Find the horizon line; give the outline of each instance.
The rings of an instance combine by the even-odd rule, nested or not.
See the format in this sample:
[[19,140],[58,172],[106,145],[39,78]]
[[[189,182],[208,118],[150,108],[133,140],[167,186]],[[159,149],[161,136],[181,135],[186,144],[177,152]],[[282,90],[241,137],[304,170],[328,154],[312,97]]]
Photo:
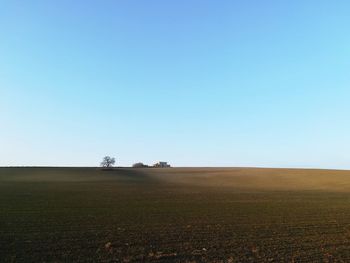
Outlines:
[[[151,166],[139,168],[134,167],[130,166],[116,166],[108,168],[111,169],[121,169],[125,168],[134,169],[148,169],[152,168],[157,169],[179,169],[183,168],[183,169],[187,168],[190,169],[201,168],[206,169],[204,168],[211,169],[219,168],[232,169],[275,169],[298,170],[319,170],[346,171],[350,171],[350,169],[334,168],[330,168],[308,167],[277,167],[255,166],[173,166],[166,168],[155,167]],[[40,165],[18,165],[12,166],[14,165],[10,165],[8,166],[0,166],[0,169],[5,168],[102,168],[100,169],[104,168],[100,166],[62,166]]]

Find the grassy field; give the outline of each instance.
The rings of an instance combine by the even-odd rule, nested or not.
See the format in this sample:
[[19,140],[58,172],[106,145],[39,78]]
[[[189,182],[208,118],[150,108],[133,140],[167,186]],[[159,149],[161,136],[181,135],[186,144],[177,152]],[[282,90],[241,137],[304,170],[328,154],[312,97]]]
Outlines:
[[118,169],[105,171],[95,168],[0,168],[0,262],[350,262],[350,171],[280,169],[220,168]]

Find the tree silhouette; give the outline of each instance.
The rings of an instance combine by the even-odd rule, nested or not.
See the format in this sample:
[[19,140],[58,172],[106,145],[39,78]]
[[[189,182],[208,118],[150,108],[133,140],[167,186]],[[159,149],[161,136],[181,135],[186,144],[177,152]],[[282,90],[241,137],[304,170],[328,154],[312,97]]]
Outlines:
[[105,156],[102,161],[100,165],[101,165],[101,167],[105,168],[109,168],[113,167],[113,166],[115,163],[115,159],[114,157],[106,156]]

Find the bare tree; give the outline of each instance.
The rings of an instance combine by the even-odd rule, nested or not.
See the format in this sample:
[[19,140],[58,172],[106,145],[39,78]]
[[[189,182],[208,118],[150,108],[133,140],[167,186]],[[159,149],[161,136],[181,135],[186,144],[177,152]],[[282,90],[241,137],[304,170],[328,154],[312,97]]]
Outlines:
[[109,168],[113,167],[113,166],[115,163],[115,159],[114,157],[106,156],[105,156],[102,161],[100,165],[101,165],[101,167],[105,168]]

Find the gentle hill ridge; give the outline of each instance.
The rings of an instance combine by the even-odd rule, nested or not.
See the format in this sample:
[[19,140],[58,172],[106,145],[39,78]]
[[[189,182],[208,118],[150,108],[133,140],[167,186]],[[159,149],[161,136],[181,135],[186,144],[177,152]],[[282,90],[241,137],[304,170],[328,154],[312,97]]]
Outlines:
[[299,169],[267,168],[116,168],[105,171],[99,168],[90,168],[79,167],[75,168],[43,167],[36,167],[26,168],[18,167],[7,168],[0,168],[0,182],[79,182],[102,181],[145,182],[153,182],[160,181],[164,183],[177,184],[202,187],[222,187],[235,189],[237,190],[242,189],[287,191],[306,190],[341,191],[350,191],[350,171],[346,170]]

